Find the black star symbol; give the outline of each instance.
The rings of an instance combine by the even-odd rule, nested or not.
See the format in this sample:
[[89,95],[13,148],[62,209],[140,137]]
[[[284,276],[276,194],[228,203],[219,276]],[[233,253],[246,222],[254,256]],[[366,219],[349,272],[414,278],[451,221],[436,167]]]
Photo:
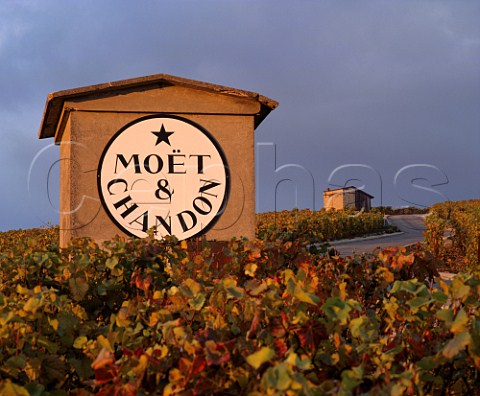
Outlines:
[[175,132],[167,132],[165,129],[164,125],[162,124],[160,131],[152,131],[153,134],[157,136],[157,141],[155,145],[157,145],[163,142],[167,143],[169,146],[171,145],[169,139],[170,135],[171,135]]

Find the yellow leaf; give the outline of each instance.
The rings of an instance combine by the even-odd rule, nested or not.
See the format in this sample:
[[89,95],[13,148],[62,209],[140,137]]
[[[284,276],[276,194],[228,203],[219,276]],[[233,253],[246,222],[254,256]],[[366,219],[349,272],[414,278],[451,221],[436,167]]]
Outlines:
[[163,391],[163,396],[170,396],[175,394],[175,391],[176,385],[172,383],[168,383],[165,387]]
[[255,273],[258,267],[257,264],[253,263],[249,263],[245,265],[245,274],[249,276],[254,277],[255,275]]
[[138,365],[133,368],[132,371],[138,376],[142,375],[146,369],[148,365],[148,359],[146,355],[144,354],[142,354],[139,359],[138,364]]
[[250,364],[253,368],[258,369],[263,363],[267,362],[272,359],[275,355],[275,354],[274,350],[268,347],[262,347],[260,350],[250,355],[246,358],[248,364]]
[[78,317],[83,320],[88,320],[88,315],[83,307],[79,305],[75,305],[73,306],[72,307],[72,312]]
[[346,291],[346,282],[341,282],[339,285],[339,295],[340,299],[344,300],[345,301],[347,296]]
[[464,283],[460,278],[456,277],[455,277],[450,285],[450,290],[452,293],[453,298],[460,299],[463,301],[467,298],[470,291],[470,286],[464,284]]
[[462,308],[463,309],[459,310],[454,321],[453,322],[450,329],[454,334],[458,334],[463,332],[467,329],[468,323],[468,316],[464,309]]
[[101,335],[100,334],[97,338],[97,343],[104,348],[111,352],[113,352],[113,349],[109,341],[105,336]]
[[170,370],[169,375],[169,382],[173,383],[180,382],[184,377],[180,370],[176,368],[174,368]]
[[298,355],[294,352],[290,352],[286,360],[287,363],[292,366],[296,366],[296,362],[298,358]]
[[397,383],[392,386],[390,393],[391,396],[401,396],[405,394],[405,390],[406,390],[405,386]]
[[160,359],[161,359],[167,356],[169,352],[169,348],[165,345],[160,345],[156,344],[153,349],[155,351],[159,350],[161,351],[161,355],[159,356],[157,355],[156,357]]
[[25,310],[24,311],[28,312],[35,313],[40,306],[41,306],[41,302],[38,298],[34,297],[31,297],[25,304],[23,308]]
[[132,322],[128,319],[129,313],[129,301],[124,301],[116,317],[116,325],[119,327],[126,327]]
[[156,311],[152,312],[149,318],[148,324],[150,327],[154,327],[158,322],[160,318],[160,314]]
[[183,347],[186,352],[191,355],[195,355],[194,354],[196,350],[196,349],[193,343],[191,344],[190,342],[186,341],[185,342],[183,346]]
[[6,379],[2,386],[0,388],[0,394],[3,396],[28,396],[31,394],[23,387],[12,383],[10,379]]
[[83,349],[86,345],[88,341],[87,337],[85,336],[80,336],[76,338],[74,342],[73,347],[77,349]]
[[173,335],[174,333],[175,340],[179,345],[183,345],[186,339],[187,335],[183,327],[175,327],[173,330]]
[[320,298],[314,294],[308,293],[299,285],[296,285],[294,291],[294,297],[295,297],[301,301],[314,305],[316,305],[320,302]]
[[188,295],[186,296],[190,297],[194,297],[199,293],[200,293],[202,289],[200,284],[195,281],[194,280],[189,278],[190,279],[185,280],[184,285],[189,289],[191,293]]
[[53,302],[55,302],[57,298],[56,294],[54,293],[56,292],[50,292],[50,300]]
[[332,365],[336,365],[340,360],[340,356],[339,353],[336,352],[332,354],[330,358],[331,358],[331,363]]
[[49,323],[55,331],[57,331],[59,326],[59,321],[56,319],[50,319],[49,317]]
[[16,288],[16,292],[20,294],[25,295],[31,294],[31,293],[30,289],[22,287],[21,285],[17,285]]

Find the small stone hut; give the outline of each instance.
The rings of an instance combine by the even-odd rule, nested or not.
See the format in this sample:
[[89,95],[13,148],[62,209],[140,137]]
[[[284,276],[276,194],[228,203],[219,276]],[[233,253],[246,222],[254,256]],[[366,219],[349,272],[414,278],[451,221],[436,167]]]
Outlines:
[[353,186],[346,187],[337,189],[327,189],[324,193],[324,207],[326,210],[330,210],[334,209],[339,210],[350,208],[357,210],[369,211],[371,208],[371,200],[375,197]]

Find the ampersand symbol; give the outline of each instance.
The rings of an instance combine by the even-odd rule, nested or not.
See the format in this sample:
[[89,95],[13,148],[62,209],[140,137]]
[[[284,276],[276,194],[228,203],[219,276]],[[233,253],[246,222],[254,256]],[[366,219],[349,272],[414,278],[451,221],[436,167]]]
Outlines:
[[170,191],[168,187],[169,185],[168,180],[164,179],[160,179],[157,183],[158,188],[155,192],[155,196],[160,200],[167,200],[171,201],[171,198],[174,192],[174,190]]

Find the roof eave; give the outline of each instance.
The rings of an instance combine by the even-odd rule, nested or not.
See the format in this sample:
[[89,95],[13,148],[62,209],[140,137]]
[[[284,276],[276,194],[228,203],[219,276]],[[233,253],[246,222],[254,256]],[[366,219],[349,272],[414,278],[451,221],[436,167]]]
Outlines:
[[171,85],[175,85],[187,87],[194,89],[203,90],[219,94],[246,98],[257,101],[262,105],[259,113],[255,115],[255,129],[263,121],[270,112],[278,106],[278,102],[269,98],[254,92],[241,90],[224,86],[163,74],[148,76],[99,84],[66,90],[56,92],[48,94],[39,131],[39,139],[54,137],[56,132],[56,128],[60,119],[64,101],[71,99],[76,99],[90,96],[94,94],[114,94],[123,90],[135,88],[140,88]]

